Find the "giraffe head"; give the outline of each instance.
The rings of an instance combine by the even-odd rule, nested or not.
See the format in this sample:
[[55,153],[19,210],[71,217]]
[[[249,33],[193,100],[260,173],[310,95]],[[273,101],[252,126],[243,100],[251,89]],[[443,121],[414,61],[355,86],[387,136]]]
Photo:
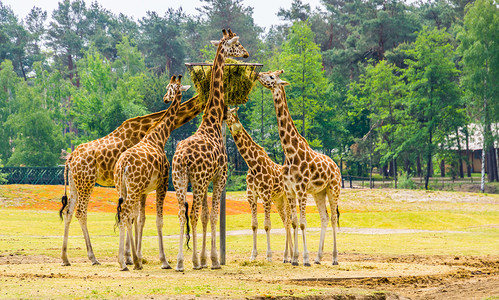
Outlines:
[[167,91],[163,98],[164,103],[172,102],[175,98],[177,92],[180,93],[186,91],[190,88],[190,85],[182,86],[181,81],[182,75],[179,75],[177,81],[176,76],[172,76],[170,82],[167,86]]
[[232,134],[235,135],[239,133],[242,129],[242,126],[240,122],[238,117],[237,112],[239,108],[237,107],[233,108],[229,108],[228,112],[228,116],[226,122]]
[[239,57],[248,58],[249,54],[239,41],[239,37],[229,29],[227,32],[224,28],[223,31],[223,38],[219,41],[211,41],[212,44],[217,47],[221,46],[226,56]]
[[258,81],[265,87],[269,89],[273,90],[280,87],[280,86],[284,86],[289,85],[289,83],[279,78],[279,75],[283,73],[285,71],[281,70],[277,70],[277,71],[260,72],[258,75]]

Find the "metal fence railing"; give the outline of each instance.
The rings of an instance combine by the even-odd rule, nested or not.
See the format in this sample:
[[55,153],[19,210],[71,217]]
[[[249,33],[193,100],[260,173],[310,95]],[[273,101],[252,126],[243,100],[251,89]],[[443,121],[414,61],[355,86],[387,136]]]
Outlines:
[[6,180],[8,180],[2,184],[18,184],[51,185],[64,185],[64,167],[4,167],[0,169],[0,173],[6,174]]

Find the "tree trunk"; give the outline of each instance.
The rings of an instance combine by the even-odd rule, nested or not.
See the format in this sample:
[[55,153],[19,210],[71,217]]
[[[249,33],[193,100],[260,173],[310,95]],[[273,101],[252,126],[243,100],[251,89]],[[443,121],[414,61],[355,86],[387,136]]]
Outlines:
[[481,156],[482,154],[481,161],[481,185],[480,190],[483,194],[484,193],[485,181],[485,151],[482,150]]
[[456,128],[456,132],[458,151],[459,171],[459,174],[460,178],[464,178],[463,162],[462,157],[462,153],[460,141],[459,130],[460,129]]
[[393,159],[393,163],[394,175],[395,188],[397,188],[397,179],[398,181],[397,172],[397,163],[396,159]]
[[441,177],[445,177],[445,159],[442,159],[440,165]]
[[472,172],[473,156],[470,157],[469,140],[469,134],[468,129],[467,127],[465,132],[466,138],[466,154],[468,162],[467,163],[467,177],[471,177]]
[[416,161],[417,175],[418,177],[422,177],[422,170],[420,154],[418,154],[417,157]]
[[425,190],[428,190],[428,186],[429,180],[431,173],[430,174],[432,166],[431,164],[432,162],[432,132],[430,129],[429,136],[428,152],[427,163],[427,169],[425,181]]
[[487,171],[489,182],[499,181],[498,178],[496,155],[494,147],[491,145],[488,150],[487,157]]

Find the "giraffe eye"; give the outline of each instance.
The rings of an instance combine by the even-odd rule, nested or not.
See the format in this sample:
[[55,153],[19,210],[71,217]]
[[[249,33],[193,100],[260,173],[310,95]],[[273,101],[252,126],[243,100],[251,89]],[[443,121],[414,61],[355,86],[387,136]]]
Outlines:
[[274,76],[270,76],[270,79],[273,80],[274,80]]

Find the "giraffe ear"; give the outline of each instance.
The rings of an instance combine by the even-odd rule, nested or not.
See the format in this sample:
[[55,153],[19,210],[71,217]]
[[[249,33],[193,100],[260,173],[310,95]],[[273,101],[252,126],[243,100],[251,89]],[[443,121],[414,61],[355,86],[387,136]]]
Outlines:
[[285,86],[287,85],[291,85],[289,83],[279,78],[278,77],[277,84]]
[[181,87],[181,91],[184,92],[188,90],[191,86],[189,85],[184,85]]
[[239,38],[240,37],[236,36],[234,37],[229,40],[228,40],[227,44],[230,46],[231,46],[236,43],[239,39]]
[[212,40],[210,41],[213,46],[218,47],[218,46],[220,43],[220,41]]

